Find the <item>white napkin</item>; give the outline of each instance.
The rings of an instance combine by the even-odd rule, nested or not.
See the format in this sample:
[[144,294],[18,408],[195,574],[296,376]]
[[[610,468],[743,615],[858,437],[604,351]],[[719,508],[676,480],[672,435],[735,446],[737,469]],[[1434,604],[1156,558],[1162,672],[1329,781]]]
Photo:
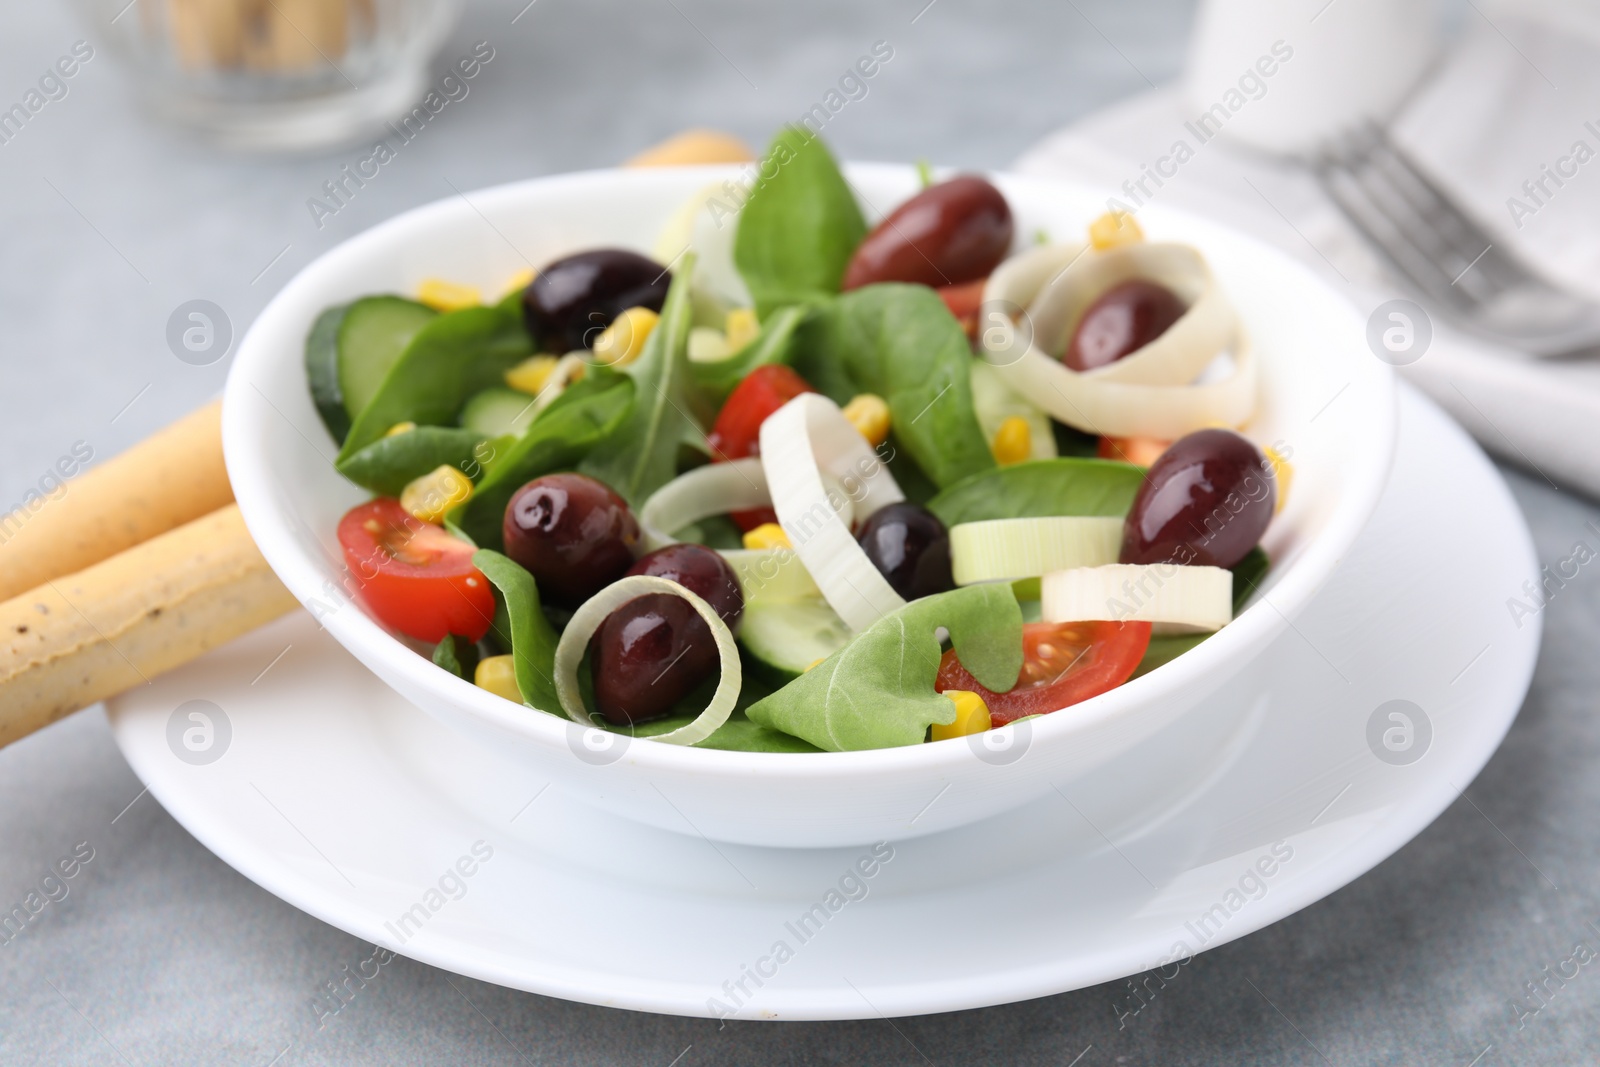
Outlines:
[[[1568,287],[1600,297],[1600,17],[1562,0],[1520,0],[1516,11],[1479,4],[1445,59],[1392,124],[1393,136],[1431,176],[1512,250]],[[1590,359],[1536,360],[1456,330],[1436,317],[1430,350],[1401,373],[1451,412],[1487,449],[1546,478],[1600,498],[1600,362]],[[1152,198],[1236,226],[1282,247],[1318,271],[1365,315],[1402,292],[1387,275],[1385,267],[1302,167],[1233,148],[1218,138],[1204,144]],[[1130,202],[1121,189],[1184,137],[1188,109],[1175,89],[1145,93],[1049,136],[1020,158],[1016,170],[1094,182]],[[1559,187],[1547,177],[1537,204],[1524,188],[1573,153],[1580,140],[1595,154]],[[1512,196],[1533,211],[1512,208]]]

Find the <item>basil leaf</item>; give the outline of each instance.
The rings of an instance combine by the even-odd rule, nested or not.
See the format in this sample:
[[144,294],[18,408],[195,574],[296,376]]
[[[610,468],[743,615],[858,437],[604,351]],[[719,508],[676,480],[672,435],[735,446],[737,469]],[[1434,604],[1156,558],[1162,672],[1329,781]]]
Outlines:
[[854,637],[849,644],[772,695],[752,705],[747,712],[752,722],[797,736],[825,750],[844,751],[921,744],[930,725],[951,723],[956,715],[953,703],[934,690],[942,650],[936,630],[946,627],[963,665],[986,687],[1003,693],[1015,685],[1023,663],[1021,611],[1009,585],[1002,582],[969,586],[913,601]]
[[473,563],[496,588],[502,612],[497,610],[494,628],[501,643],[514,657],[514,669],[519,691],[527,704],[536,709],[564,716],[553,682],[553,662],[558,636],[542,612],[535,579],[528,571],[509,558],[497,552],[481,549],[473,554]]
[[934,291],[924,286],[888,283],[861,287],[826,304],[805,324],[793,364],[802,377],[841,405],[861,392],[881,395],[890,407],[894,439],[939,488],[996,466],[975,414],[971,388],[972,348],[960,326]]
[[475,307],[440,315],[419,330],[386,375],[376,395],[355,418],[337,460],[342,463],[359,450],[379,439],[398,422],[410,421],[426,425],[451,425],[467,398],[489,386],[502,384],[504,373],[530,352],[531,343],[520,316],[501,308]]
[[807,308],[799,306],[789,306],[776,311],[762,324],[760,333],[740,350],[726,358],[711,363],[689,363],[690,379],[714,407],[719,408],[736,386],[752,371],[761,366],[773,363],[787,364],[792,360],[797,329],[809,313]]
[[928,502],[928,506],[948,527],[961,523],[996,519],[1058,516],[1090,516],[1121,517],[1127,514],[1145,474],[1143,468],[1119,462],[1074,457],[1032,461],[994,469],[949,486]]
[[351,481],[381,495],[397,496],[410,481],[443,465],[453,466],[465,473],[476,470],[475,450],[486,438],[476,431],[452,427],[419,426],[414,429],[391,436],[382,437],[337,462],[338,472]]
[[505,509],[513,494],[528,481],[557,470],[569,469],[597,444],[617,429],[630,406],[634,392],[633,380],[602,367],[589,367],[583,379],[569,386],[539,414],[519,438],[494,440],[488,447],[497,451],[484,459],[484,473],[471,498],[451,511],[449,521],[478,546],[502,546],[502,524]]
[[809,302],[838,292],[847,265],[868,229],[854,195],[834,159],[820,139],[803,128],[791,126],[777,134],[761,164],[757,183],[740,212],[734,245],[734,260],[762,318],[779,306]]
[[687,413],[687,341],[691,320],[690,282],[696,261],[692,253],[684,255],[668,291],[658,323],[650,333],[640,357],[623,369],[635,384],[633,401],[619,428],[596,444],[578,469],[603,482],[637,508],[658,489],[676,476],[677,446],[685,437],[703,433]]

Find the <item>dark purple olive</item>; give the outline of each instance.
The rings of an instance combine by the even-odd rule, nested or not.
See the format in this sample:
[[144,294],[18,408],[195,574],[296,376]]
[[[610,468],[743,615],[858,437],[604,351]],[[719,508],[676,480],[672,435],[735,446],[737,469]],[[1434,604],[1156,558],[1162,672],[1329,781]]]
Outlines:
[[885,506],[872,514],[862,525],[857,538],[868,557],[897,593],[908,601],[948,590],[954,586],[948,533],[942,522],[928,509],[909,503],[898,503]]
[[1063,359],[1067,366],[1078,371],[1087,371],[1113,363],[1156,339],[1188,310],[1180,298],[1161,284],[1134,278],[1114,286],[1093,301],[1079,319]]
[[537,349],[558,353],[592,348],[594,340],[622,311],[639,305],[658,312],[663,304],[671,278],[667,268],[637,253],[619,249],[596,249],[569,256],[548,264],[529,284],[523,295],[524,318]]
[[982,178],[967,174],[929,187],[899,206],[872,231],[857,248],[845,271],[841,289],[848,290],[879,282],[903,282],[939,287],[984,279],[1005,257],[1013,239],[1014,223],[1008,203],[998,189]]
[[[628,601],[607,617],[591,642],[591,670],[597,708],[608,721],[621,726],[660,716],[718,671],[721,659],[708,625],[685,599],[667,594],[648,594]],[[667,546],[641,557],[627,574],[655,575],[678,583],[705,600],[731,628],[737,624],[745,606],[736,575],[720,554],[703,546],[685,543]]]
[[743,613],[744,598],[735,572],[720,553],[698,544],[678,543],[660,548],[643,556],[627,571],[627,575],[654,575],[676,582],[705,600],[730,628],[736,627]]
[[1190,434],[1174,442],[1151,466],[1126,517],[1120,562],[1130,564],[1175,563],[1185,565],[1234,566],[1258,543],[1275,511],[1276,488],[1270,464],[1251,441],[1228,429],[1205,429]]
[[646,594],[625,603],[605,619],[590,645],[594,697],[597,709],[611,724],[624,725],[662,716],[717,670],[721,659],[704,621],[684,598],[668,594]]
[[546,475],[522,486],[509,500],[502,525],[506,554],[529,571],[535,579],[542,598],[573,609],[600,589],[622,577],[634,563],[634,549],[640,538],[639,527],[626,502],[603,483],[576,473]]

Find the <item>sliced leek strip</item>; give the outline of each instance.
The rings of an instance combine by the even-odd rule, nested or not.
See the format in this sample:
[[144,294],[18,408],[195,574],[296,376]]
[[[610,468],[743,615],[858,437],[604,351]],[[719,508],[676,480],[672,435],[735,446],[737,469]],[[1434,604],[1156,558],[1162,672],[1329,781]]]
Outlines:
[[[705,465],[683,474],[653,494],[640,509],[639,518],[647,551],[678,542],[672,533],[710,516],[772,504],[761,460],[752,458]],[[792,548],[721,550],[721,554],[734,569],[747,603],[762,600],[789,600],[821,597],[821,592]],[[847,527],[854,521],[854,503],[833,478],[824,478],[826,497]]]
[[864,519],[883,506],[905,499],[887,468],[835,403],[819,394],[801,394],[767,418],[760,430],[761,461],[779,522],[822,595],[851,630],[866,629],[905,603],[861,549],[850,529],[830,505],[823,477],[825,473],[838,481],[855,506],[855,517]]
[[[1091,374],[1079,374],[1032,345],[1013,363],[999,367],[1013,389],[1033,399],[1058,420],[1085,432],[1114,437],[1146,437],[1171,441],[1195,430],[1218,426],[1237,427],[1245,425],[1256,411],[1258,392],[1257,358],[1247,335],[1241,326],[1234,342],[1230,369],[1222,379],[1204,384],[1150,385],[1098,380]],[[1013,339],[995,341],[1001,349],[1020,340],[1014,324],[998,323],[985,329],[985,345],[991,332],[1008,335]]]
[[1167,632],[1202,632],[1218,630],[1232,620],[1232,573],[1226,569],[1206,566],[1113,564],[1104,566],[1055,571],[1044,576],[1041,583],[1041,616],[1043,621],[1057,623],[1091,621],[1146,621],[1167,627]]
[[732,631],[707,602],[680,584],[657,576],[637,575],[624,577],[591,597],[574,614],[561,635],[553,660],[554,683],[561,706],[571,720],[585,726],[597,725],[583,702],[577,673],[591,639],[611,612],[641,595],[660,593],[679,596],[689,602],[711,630],[721,661],[721,679],[707,706],[695,719],[681,728],[649,738],[657,742],[690,746],[707,738],[725,723],[734,709],[742,684],[742,666]]
[[958,586],[989,581],[1014,581],[1074,568],[1098,567],[1117,562],[1123,536],[1124,519],[1114,517],[1072,516],[989,520],[957,524],[949,532],[954,579]]
[[1029,305],[1033,347],[1056,356],[1065,351],[1083,313],[1101,295],[1123,282],[1140,279],[1158,283],[1173,292],[1188,307],[1184,314],[1154,340],[1111,364],[1083,373],[1094,380],[1149,385],[1184,385],[1193,381],[1234,338],[1237,318],[1200,252],[1188,246],[1166,243],[1137,243],[1084,255],[1048,282]]

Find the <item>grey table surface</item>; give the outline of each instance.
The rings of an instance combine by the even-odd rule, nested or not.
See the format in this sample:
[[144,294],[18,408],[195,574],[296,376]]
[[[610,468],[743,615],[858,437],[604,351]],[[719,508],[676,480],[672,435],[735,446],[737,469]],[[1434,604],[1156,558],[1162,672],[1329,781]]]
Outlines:
[[[1315,906],[1196,960],[1192,976],[1119,1030],[1120,983],[984,1011],[835,1024],[718,1024],[583,1006],[472,982],[407,960],[320,1032],[309,1004],[324,979],[367,947],[268,894],[213,857],[142,792],[96,707],[0,752],[0,903],[20,900],[81,841],[95,854],[59,900],[0,950],[0,1063],[17,1064],[627,1063],[690,1066],[725,1063],[1402,1064],[1595,1063],[1600,984],[1585,967],[1519,1028],[1511,1003],[1582,943],[1600,948],[1600,851],[1596,841],[1600,588],[1586,569],[1547,609],[1545,642],[1531,694],[1503,747],[1461,801],[1390,861]],[[808,108],[874,40],[891,41],[896,57],[827,130],[843,155],[1000,167],[1053,127],[1179,72],[1192,11],[1184,0],[1037,5],[1021,0],[897,0],[773,5],[720,0],[541,0],[513,23],[523,1],[472,4],[439,58],[438,69],[486,39],[497,56],[462,99],[320,230],[304,204],[352,150],[284,160],[222,156],[141,114],[97,29],[66,5],[8,2],[0,42],[0,105],[9,106],[75,41],[103,42],[69,88],[0,151],[0,504],[13,504],[78,441],[104,459],[218,392],[228,362],[198,368],[176,361],[163,339],[168,314],[186,299],[213,299],[241,331],[292,272],[335,243],[399,211],[462,189],[612,162],[688,124],[724,126],[755,141]],[[1564,558],[1600,511],[1533,478],[1506,473],[1546,562]]]

